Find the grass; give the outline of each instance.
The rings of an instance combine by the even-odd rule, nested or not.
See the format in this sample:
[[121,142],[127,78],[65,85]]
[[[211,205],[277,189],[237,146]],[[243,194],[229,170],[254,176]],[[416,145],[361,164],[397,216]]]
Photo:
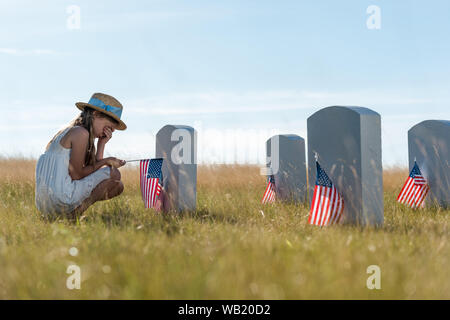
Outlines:
[[[450,299],[450,281],[448,270],[450,264],[449,227],[449,210],[433,209],[414,211],[396,204],[395,199],[407,174],[405,169],[392,168],[385,171],[385,225],[378,229],[337,226],[321,229],[307,224],[308,208],[279,202],[271,207],[259,204],[266,182],[255,166],[200,166],[198,174],[198,207],[196,212],[179,215],[158,215],[150,209],[144,209],[140,195],[137,169],[122,170],[125,192],[116,199],[95,204],[87,213],[88,218],[77,225],[64,221],[48,222],[42,219],[34,205],[34,178],[35,160],[0,159],[0,299],[433,299]],[[80,265],[82,277],[81,290],[66,289],[67,267],[72,264]],[[381,290],[370,290],[366,288],[367,267],[374,264],[381,267]],[[78,256],[71,256],[68,252],[71,247],[78,248]]]

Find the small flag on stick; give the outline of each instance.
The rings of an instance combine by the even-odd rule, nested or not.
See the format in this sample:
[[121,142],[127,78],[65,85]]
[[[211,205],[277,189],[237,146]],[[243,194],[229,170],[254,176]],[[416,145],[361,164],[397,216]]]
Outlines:
[[426,180],[423,176],[416,162],[415,161],[413,168],[400,193],[397,199],[398,202],[405,204],[413,209],[418,208],[423,208],[426,202],[424,201],[429,190],[429,187]]
[[261,202],[263,203],[261,204],[273,203],[275,200],[275,180],[273,175],[270,175],[268,178],[268,184],[265,191]]
[[145,208],[154,208],[157,199],[161,192],[163,183],[162,168],[163,159],[159,158],[157,159],[145,159],[140,161],[140,184],[142,196],[145,206]]
[[325,172],[320,166],[316,159],[316,166],[317,170],[316,183],[308,223],[311,224],[321,226],[325,226],[337,223],[340,221],[344,207],[344,203],[343,199]]

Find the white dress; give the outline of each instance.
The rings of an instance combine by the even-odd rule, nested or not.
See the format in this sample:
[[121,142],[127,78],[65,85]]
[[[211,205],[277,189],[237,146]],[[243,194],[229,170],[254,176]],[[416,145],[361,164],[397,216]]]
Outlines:
[[102,181],[110,178],[110,168],[106,167],[99,169],[88,176],[80,180],[72,180],[69,174],[69,164],[71,149],[64,148],[59,142],[71,128],[67,128],[53,141],[47,151],[39,157],[36,168],[36,182],[35,201],[37,209],[43,214],[58,214],[71,212],[81,204],[91,193],[94,188]]

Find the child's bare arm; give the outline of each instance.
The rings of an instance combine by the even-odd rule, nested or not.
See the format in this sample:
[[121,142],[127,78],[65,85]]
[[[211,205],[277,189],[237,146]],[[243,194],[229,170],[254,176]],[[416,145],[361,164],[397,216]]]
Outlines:
[[69,166],[69,174],[73,180],[78,180],[82,179],[87,176],[99,169],[105,165],[112,166],[117,168],[123,166],[126,162],[112,157],[103,159],[96,161],[94,165],[84,166],[84,163],[88,145],[89,133],[83,128],[77,128],[73,130],[70,138],[71,142],[72,149],[70,161]]
[[69,166],[69,174],[73,180],[79,180],[87,176],[93,172],[97,170],[106,164],[104,160],[98,161],[95,165],[85,166],[84,165],[85,158],[87,150],[89,135],[88,131],[83,128],[79,127],[72,130],[70,138],[72,149]]

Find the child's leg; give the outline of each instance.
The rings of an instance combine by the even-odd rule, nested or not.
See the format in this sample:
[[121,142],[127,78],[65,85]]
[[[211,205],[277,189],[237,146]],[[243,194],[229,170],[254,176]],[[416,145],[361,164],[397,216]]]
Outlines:
[[103,181],[96,186],[91,193],[91,195],[83,201],[79,207],[69,214],[69,218],[74,219],[79,216],[93,204],[98,201],[108,200],[121,194],[124,189],[124,184],[120,181],[121,177],[119,170],[115,168],[111,168],[111,178]]

